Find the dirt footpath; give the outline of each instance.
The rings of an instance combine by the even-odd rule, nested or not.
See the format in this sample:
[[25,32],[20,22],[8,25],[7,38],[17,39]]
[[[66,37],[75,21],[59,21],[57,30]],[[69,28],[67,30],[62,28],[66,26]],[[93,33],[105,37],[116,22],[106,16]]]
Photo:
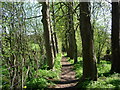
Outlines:
[[75,86],[76,85],[78,80],[76,80],[75,76],[75,72],[73,70],[73,66],[74,65],[70,64],[71,63],[67,61],[66,57],[63,56],[61,61],[62,65],[61,73],[60,77],[61,79],[57,82],[56,83],[55,87],[53,88],[71,88]]

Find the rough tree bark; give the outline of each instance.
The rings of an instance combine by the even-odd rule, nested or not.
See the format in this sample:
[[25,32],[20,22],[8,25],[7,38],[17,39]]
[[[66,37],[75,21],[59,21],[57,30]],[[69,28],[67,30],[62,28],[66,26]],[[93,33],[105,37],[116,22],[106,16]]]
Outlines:
[[56,53],[58,53],[58,47],[57,36],[56,31],[56,27],[55,23],[56,25],[55,15],[54,6],[54,2],[52,2],[52,12],[53,20],[52,18],[53,22],[53,34],[55,42],[55,45]]
[[[56,53],[57,55],[55,44],[55,40],[53,30],[52,25],[50,25],[51,38],[52,48],[54,57],[52,58],[56,58]],[[50,23],[51,23],[51,22],[50,21]]]
[[77,48],[75,34],[74,26],[73,15],[73,2],[69,2],[68,5],[68,16],[69,20],[68,18],[69,22],[69,38],[68,39],[69,43],[69,47],[70,51],[69,49],[70,53],[70,58],[73,59],[74,59],[74,63],[78,62],[77,61]]
[[82,46],[83,50],[82,48],[83,56],[83,79],[97,80],[97,74],[96,59],[94,53],[93,37],[93,32],[91,27],[90,16],[90,7],[89,9],[90,5],[90,2],[80,2],[80,32],[82,40]]
[[52,69],[53,67],[53,58],[51,46],[51,41],[50,28],[49,15],[49,2],[46,1],[42,3],[42,13],[43,17],[42,20],[44,32],[45,46],[46,51],[46,55],[48,62],[47,60],[48,64],[48,69]]
[[111,36],[112,44],[112,63],[111,72],[115,72],[120,73],[120,2],[112,2],[112,38]]
[[[65,20],[65,38],[64,42],[65,42],[63,45],[65,44],[64,48],[65,46],[65,52],[67,52],[67,57],[70,57],[70,53],[72,53],[68,50],[70,50],[69,47],[69,41],[68,43],[69,37],[69,27],[68,29],[69,25],[69,21],[68,23],[69,18],[68,15],[66,15]],[[68,13],[67,8],[68,10],[67,6],[66,9],[67,12],[64,13],[67,14]]]

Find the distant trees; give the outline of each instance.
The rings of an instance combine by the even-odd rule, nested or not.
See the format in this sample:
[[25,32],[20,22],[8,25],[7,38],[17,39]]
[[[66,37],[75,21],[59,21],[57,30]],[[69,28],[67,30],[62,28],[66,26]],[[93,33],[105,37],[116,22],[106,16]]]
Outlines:
[[[94,31],[94,43],[95,51],[97,59],[97,63],[99,64],[101,59],[101,56],[102,58],[104,54],[105,56],[105,52],[107,49],[111,50],[110,46],[111,48],[110,42],[111,44],[111,36],[110,38],[111,32],[110,34],[111,26],[110,26],[111,24],[110,20],[111,16],[111,4],[107,2],[92,2],[91,5],[91,17],[92,27]],[[103,18],[100,18],[101,17]]]
[[111,72],[115,72],[120,73],[120,1],[118,2],[112,2],[112,39],[111,37],[112,41],[112,63]]
[[[62,50],[63,52],[67,52],[67,56],[71,58],[69,59],[74,59],[74,63],[78,62],[77,61],[77,50],[76,37],[75,32],[76,32],[74,28],[75,24],[74,26],[74,6],[73,2],[68,2],[64,3],[60,3],[61,7],[60,8],[61,9],[60,14],[62,13],[63,14],[60,18],[62,17],[62,21],[61,22],[59,22],[63,24],[64,21],[64,23],[63,28],[64,26],[63,30],[60,30],[64,32],[61,34],[63,42],[62,40]],[[64,10],[62,7],[62,6],[64,6]]]
[[83,56],[83,79],[88,79],[86,78],[93,80],[97,80],[97,74],[96,59],[94,53],[93,37],[93,31],[91,26],[90,17],[90,2],[80,2],[80,30],[82,41],[82,46],[83,50],[82,48]]

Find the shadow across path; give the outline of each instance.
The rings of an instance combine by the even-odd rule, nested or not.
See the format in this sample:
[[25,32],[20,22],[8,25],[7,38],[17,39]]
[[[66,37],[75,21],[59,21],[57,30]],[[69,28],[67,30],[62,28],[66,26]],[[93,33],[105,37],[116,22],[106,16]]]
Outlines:
[[53,81],[54,83],[59,84],[66,84],[75,83],[79,81],[79,79],[75,80],[71,80],[65,81]]
[[75,64],[65,64],[67,65],[62,65],[62,67],[74,66],[73,65]]
[[61,61],[62,65],[60,77],[60,80],[56,81],[52,81],[56,84],[54,87],[55,88],[74,88],[78,82],[79,80],[75,78],[75,71],[73,69],[73,65],[75,64],[71,64],[71,63],[67,61],[67,57],[63,56]]

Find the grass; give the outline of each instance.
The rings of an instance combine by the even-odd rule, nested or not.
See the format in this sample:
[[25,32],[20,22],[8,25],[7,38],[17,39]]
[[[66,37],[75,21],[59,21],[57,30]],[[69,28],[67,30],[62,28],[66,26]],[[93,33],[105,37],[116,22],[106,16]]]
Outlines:
[[[61,52],[60,54],[58,54],[55,60],[55,61],[54,65],[53,70],[47,70],[47,66],[46,64],[44,65],[43,63],[43,66],[41,65],[40,69],[36,72],[32,66],[30,69],[32,72],[32,74],[30,78],[26,80],[28,81],[26,82],[25,83],[24,88],[35,88],[33,89],[40,88],[45,88],[49,86],[50,85],[54,85],[54,83],[53,83],[48,79],[55,79],[55,80],[59,79],[59,75],[61,72],[61,68],[62,66],[60,61],[61,61],[62,56]],[[4,65],[0,68],[2,72],[2,82],[1,80],[2,84],[2,88],[5,90],[6,90],[10,89],[11,85],[10,80],[8,68]],[[40,51],[40,48],[38,44],[30,43],[29,42],[29,46],[28,44],[30,50],[35,51]],[[8,54],[9,52],[9,50],[6,49],[8,53],[6,54],[10,55]],[[5,57],[9,57],[10,56],[5,56]],[[40,63],[42,63],[41,60]],[[7,62],[2,62],[5,63]],[[43,59],[42,57],[41,59]],[[37,78],[36,76],[37,74]]]
[[[46,66],[47,67],[45,64],[44,68],[39,69],[38,72],[37,72],[33,70],[32,72],[33,76],[34,76],[36,77],[32,77],[29,81],[29,79],[27,79],[26,84],[25,83],[24,88],[29,90],[30,89],[38,89],[47,88],[48,86],[55,85],[50,79],[58,80],[60,77],[59,78],[61,71],[61,66],[62,68],[61,62],[62,54],[58,54],[55,60],[55,61],[54,65],[53,70],[47,70]],[[8,69],[4,66],[2,66],[1,70],[2,68],[2,88],[5,90],[9,90],[10,86],[10,82]]]
[[[100,64],[97,64],[98,76],[98,80],[96,81],[89,81],[89,80],[79,84],[77,87],[80,88],[109,88],[120,89],[120,74],[116,73],[112,74],[109,73],[111,68],[111,62],[109,61],[105,61],[101,60]],[[80,78],[82,75],[83,70],[82,65],[83,65],[82,58],[79,57],[78,59],[78,63],[74,65],[74,69],[76,73],[76,78]],[[73,63],[73,60],[68,60],[72,63]]]
[[[107,61],[105,61],[101,60],[100,64],[97,64],[98,76],[98,80],[96,81],[86,81],[82,83],[79,84],[78,87],[83,88],[109,88],[120,89],[120,74],[116,73],[112,74],[109,73],[111,68],[111,62]],[[55,85],[51,80],[51,79],[58,80],[59,78],[59,76],[61,72],[61,68],[62,66],[60,62],[62,55],[60,54],[58,54],[54,64],[53,70],[41,69],[39,69],[37,73],[34,71],[33,70],[34,75],[38,75],[37,77],[33,77],[31,80],[27,81],[25,86],[23,87],[29,90],[30,89],[38,89],[47,88],[49,86]],[[78,61],[75,65],[74,63],[74,69],[76,73],[76,78],[80,78],[82,76],[83,70],[83,66],[82,68],[83,64],[82,59],[81,57],[78,57]],[[7,87],[10,87],[10,82],[8,82],[9,80],[10,79],[3,76],[8,76],[8,71],[3,65],[2,70],[2,76],[3,74],[2,82],[4,89],[7,90]],[[74,61],[68,58],[68,59],[73,65]]]
[[[33,78],[29,81],[27,83],[25,88],[30,89],[30,88],[34,89],[47,88],[48,86],[55,85],[50,79],[58,80],[61,72],[61,68],[62,66],[60,62],[61,60],[62,55],[60,54],[58,54],[56,60],[55,58],[55,62],[54,65],[53,70],[46,70],[48,69],[45,70],[39,69],[37,75],[38,73],[38,77],[37,78]],[[36,74],[36,72],[33,73]]]
[[10,83],[9,80],[10,82],[9,78],[9,74],[8,69],[4,66],[1,67],[2,75],[1,74],[2,78],[2,88],[4,88],[6,90],[10,87]]

